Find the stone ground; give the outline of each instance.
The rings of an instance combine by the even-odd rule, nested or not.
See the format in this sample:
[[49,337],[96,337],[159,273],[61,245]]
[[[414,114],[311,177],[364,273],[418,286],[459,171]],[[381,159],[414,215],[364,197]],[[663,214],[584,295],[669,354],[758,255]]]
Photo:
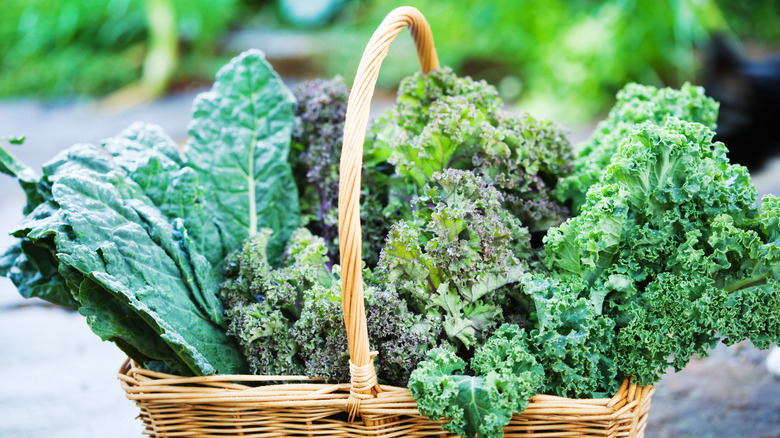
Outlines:
[[[93,437],[138,438],[143,434],[134,404],[126,399],[115,375],[125,357],[113,344],[101,342],[88,328],[80,315],[48,305],[39,300],[22,300],[9,280],[0,277],[0,437],[19,438],[89,438]],[[780,380],[770,376],[765,367],[766,351],[759,351],[746,343],[731,347],[719,346],[709,357],[694,361],[681,372],[667,375],[656,387],[646,434],[647,438],[685,437],[708,438],[739,437],[780,438]],[[36,170],[58,151],[77,142],[96,142],[113,135],[136,120],[158,123],[174,138],[184,139],[194,93],[183,93],[123,112],[112,111],[86,103],[76,104],[48,105],[28,101],[0,102],[0,135],[27,134],[26,145],[11,150]],[[20,220],[24,197],[15,182],[0,174],[0,248],[6,248],[13,240],[5,234]],[[754,177],[762,193],[780,193],[780,160]]]

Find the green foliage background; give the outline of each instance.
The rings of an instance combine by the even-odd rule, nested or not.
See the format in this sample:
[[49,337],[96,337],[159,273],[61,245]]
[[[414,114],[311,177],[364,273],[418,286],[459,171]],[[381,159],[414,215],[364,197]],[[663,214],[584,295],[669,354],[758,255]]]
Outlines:
[[[385,14],[395,7],[407,4],[417,7],[429,18],[442,64],[496,85],[507,102],[522,102],[525,108],[547,117],[562,116],[575,120],[592,117],[610,106],[616,91],[629,81],[660,86],[679,86],[685,81],[695,82],[701,70],[701,51],[713,32],[723,32],[753,45],[770,48],[780,46],[780,5],[774,0],[758,0],[747,3],[722,0],[614,0],[610,1],[526,0],[330,0],[308,1],[282,0],[171,0],[176,16],[181,57],[173,79],[174,86],[194,80],[207,81],[233,53],[225,53],[225,38],[231,30],[247,28],[290,31],[306,34],[322,48],[311,54],[320,69],[321,76],[341,75],[348,78],[354,73],[366,42]],[[15,96],[51,97],[81,95],[105,95],[139,79],[149,36],[143,0],[5,0],[0,14],[0,97]],[[391,88],[417,68],[409,38],[398,38],[381,73],[379,85]]]
[[[102,95],[116,90],[140,78],[146,49],[148,32],[143,0],[4,0],[0,12],[0,97],[19,96],[59,97],[77,95]],[[212,77],[220,63],[207,61],[217,52],[217,43],[240,10],[238,0],[171,0],[175,10],[180,41],[184,54],[179,74],[183,76],[197,74],[206,69]]]
[[[537,114],[547,116],[564,115],[570,118],[580,119],[605,110],[612,104],[616,91],[631,81],[658,86],[679,86],[686,81],[695,81],[701,67],[701,52],[713,32],[722,32],[765,45],[777,44],[780,7],[775,1],[760,0],[747,7],[720,0],[622,0],[606,1],[462,0],[441,1],[431,0],[378,0],[360,4],[355,13],[358,18],[354,30],[333,29],[343,35],[343,56],[329,55],[334,65],[357,65],[362,45],[386,12],[402,4],[412,4],[422,11],[430,22],[440,60],[460,73],[486,79],[497,86],[505,101],[521,100]],[[407,53],[414,48],[410,44],[392,50],[386,63],[394,65],[380,80],[380,84],[389,85],[416,68],[416,58]],[[359,35],[354,44],[349,37],[353,35]]]

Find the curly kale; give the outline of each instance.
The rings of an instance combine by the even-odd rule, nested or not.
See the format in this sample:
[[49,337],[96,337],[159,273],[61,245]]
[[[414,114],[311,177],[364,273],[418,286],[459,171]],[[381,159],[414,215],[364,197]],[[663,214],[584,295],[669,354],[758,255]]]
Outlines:
[[[264,230],[246,241],[242,249],[231,256],[226,263],[226,280],[220,288],[225,305],[230,335],[236,338],[248,360],[252,373],[270,375],[305,375],[333,381],[349,381],[349,359],[341,299],[341,285],[338,276],[330,271],[325,242],[305,228],[300,228],[292,235],[284,254],[281,268],[272,268],[267,259],[267,246],[271,232]],[[436,322],[412,314],[396,293],[368,285],[364,292],[371,347],[380,351],[375,365],[381,381],[404,386],[411,372],[435,344]]]
[[[559,194],[573,188],[584,191],[582,201],[575,201],[578,215],[549,230],[544,240],[544,263],[519,273],[505,293],[528,319],[522,328],[507,322],[492,334],[484,333],[469,365],[463,350],[437,349],[413,372],[409,385],[423,413],[435,419],[444,416],[451,420],[445,427],[462,436],[499,437],[512,414],[525,406],[513,404],[514,397],[493,387],[495,375],[517,377],[513,384],[530,394],[540,392],[569,397],[607,397],[614,393],[620,381],[627,376],[644,385],[653,384],[671,367],[680,370],[696,355],[704,355],[720,341],[730,344],[748,339],[761,349],[780,340],[780,198],[766,195],[760,207],[746,168],[728,163],[724,144],[712,141],[717,105],[698,88],[686,85],[681,91],[631,85],[620,94],[618,104],[578,159],[574,176],[558,183]],[[452,309],[463,309],[464,293],[449,291],[448,277],[461,259],[474,266],[485,260],[464,251],[483,224],[491,224],[487,207],[461,209],[469,204],[439,183],[439,193],[429,188],[422,190],[414,221],[401,222],[392,229],[380,267],[387,270],[389,282],[413,303],[416,297],[429,296],[427,304],[416,304],[415,310],[450,316]],[[451,161],[459,154],[441,155],[443,142],[420,136],[430,145],[414,160],[398,161],[399,170],[424,175],[436,167],[436,157]],[[527,362],[541,371],[521,376],[502,367],[514,362],[517,349],[532,360]],[[501,188],[501,178],[484,177],[494,192],[510,198]],[[463,119],[457,134],[467,138],[477,130]],[[462,210],[486,215],[460,222]],[[482,362],[482,350],[494,348],[494,360]],[[494,274],[496,265],[484,264],[476,272]],[[490,136],[490,127],[479,131],[481,145]],[[496,322],[509,319],[497,312],[490,315]],[[471,172],[484,176],[485,163]],[[496,205],[512,208],[502,197]],[[481,153],[462,141],[477,158]],[[460,235],[462,222],[469,231]],[[429,112],[435,118],[440,107]]]
[[506,322],[477,348],[468,368],[465,361],[452,350],[442,349],[434,350],[412,375],[409,386],[423,414],[435,419],[443,416],[452,420],[443,427],[451,432],[468,437],[498,437],[503,435],[502,428],[508,424],[513,413],[521,413],[527,406],[529,398],[538,393],[580,398],[597,398],[610,397],[618,389],[617,368],[611,353],[616,341],[614,323],[608,318],[598,314],[591,300],[578,296],[584,284],[573,277],[554,280],[539,274],[525,274],[521,280],[525,292],[532,296],[535,304],[535,314],[529,327],[523,328]]
[[[405,79],[400,86],[396,106],[378,118],[372,126],[366,161],[377,164],[391,165],[397,178],[393,183],[384,204],[379,203],[379,211],[398,219],[409,219],[412,214],[408,200],[420,193],[437,172],[453,169],[472,171],[492,184],[502,194],[507,209],[532,230],[540,230],[560,223],[568,217],[567,209],[552,197],[557,181],[571,171],[572,150],[562,129],[549,121],[538,121],[527,115],[513,115],[501,110],[502,103],[495,88],[484,82],[456,76],[450,68],[443,68],[427,74],[418,73]],[[379,235],[386,236],[386,230],[376,230]]]
[[375,369],[380,380],[399,386],[406,386],[410,375],[431,349],[439,344],[436,336],[441,330],[441,323],[428,317],[422,317],[409,311],[405,301],[399,298],[396,292],[368,286],[364,291],[366,307],[366,316],[371,347],[378,350],[379,354],[375,360]]
[[574,161],[574,169],[572,173],[561,180],[556,189],[556,195],[559,201],[570,201],[573,213],[577,214],[585,201],[588,188],[599,181],[601,173],[609,166],[611,158],[617,153],[621,144],[639,124],[649,122],[661,126],[666,120],[672,117],[687,121],[701,123],[714,131],[716,125],[719,104],[711,98],[707,97],[703,88],[685,83],[679,90],[671,88],[656,88],[652,86],[630,83],[617,93],[616,102],[605,120],[600,122],[589,140],[584,143],[578,151]]
[[292,134],[291,152],[289,156],[296,178],[301,205],[301,211],[308,221],[307,226],[314,234],[322,236],[329,247],[331,258],[336,253],[335,242],[338,234],[337,223],[338,172],[348,96],[348,90],[341,76],[330,80],[317,79],[301,83],[295,90],[297,105],[295,113],[296,117],[296,125]]
[[508,324],[503,326],[486,342],[477,349],[468,369],[466,362],[450,349],[442,348],[434,349],[412,374],[409,387],[421,413],[436,421],[444,417],[450,420],[441,426],[446,430],[463,437],[497,437],[503,435],[503,427],[509,423],[513,413],[522,412],[528,405],[528,400],[537,393],[541,387],[544,371],[530,352],[531,343],[526,332],[515,325]]
[[498,113],[497,117],[499,141],[496,141],[475,153],[472,160],[475,172],[494,184],[497,189],[505,196],[504,206],[532,231],[543,230],[558,225],[570,216],[567,208],[554,200],[554,191],[560,178],[572,172],[572,148],[563,129],[550,121],[538,120],[527,114]]
[[[228,334],[235,337],[248,360],[251,372],[258,374],[278,375],[282,374],[297,375],[305,374],[304,364],[297,355],[298,348],[292,333],[293,324],[300,318],[305,291],[324,287],[317,282],[316,265],[312,262],[275,270],[267,260],[267,247],[272,231],[264,228],[257,234],[247,239],[242,249],[229,257],[225,264],[225,280],[219,291],[225,305],[225,312],[229,323]],[[291,239],[289,245],[293,245],[306,233],[298,229]]]
[[765,198],[763,212],[759,212],[756,192],[745,167],[729,164],[724,144],[712,141],[714,133],[706,126],[670,118],[661,125],[650,122],[640,125],[621,146],[599,182],[590,188],[581,214],[549,232],[545,240],[546,264],[557,275],[573,275],[585,283],[584,294],[598,310],[616,323],[617,337],[614,360],[621,376],[632,376],[643,384],[653,384],[671,366],[679,370],[695,355],[705,355],[723,336],[729,344],[746,338],[763,348],[780,339],[778,280],[780,276],[780,230],[777,225],[780,205],[774,197]]
[[621,382],[617,379],[617,366],[612,358],[616,340],[614,320],[600,314],[596,305],[590,300],[580,296],[584,286],[580,279],[572,276],[552,279],[539,273],[525,276],[521,281],[524,291],[533,298],[535,311],[534,318],[529,335],[531,340],[529,350],[545,370],[544,383],[539,392],[565,397],[584,398],[612,397]]
[[416,211],[414,221],[398,221],[391,229],[378,266],[379,272],[385,275],[388,287],[407,300],[415,312],[428,315],[441,322],[447,341],[467,349],[485,339],[510,312],[512,301],[508,290],[527,268],[525,260],[530,252],[529,233],[516,218],[501,207],[502,196],[495,188],[471,172],[449,169],[432,175],[432,182],[415,201]]

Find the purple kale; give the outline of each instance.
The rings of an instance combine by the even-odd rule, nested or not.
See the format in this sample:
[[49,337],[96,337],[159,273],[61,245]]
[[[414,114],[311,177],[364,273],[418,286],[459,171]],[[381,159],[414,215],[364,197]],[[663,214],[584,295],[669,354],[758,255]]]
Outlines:
[[346,83],[339,77],[329,80],[318,79],[301,83],[294,92],[298,103],[296,109],[296,125],[292,137],[292,150],[289,158],[293,166],[297,181],[302,213],[308,220],[307,227],[316,235],[323,237],[329,246],[330,256],[336,255],[338,181],[338,171],[348,96]]

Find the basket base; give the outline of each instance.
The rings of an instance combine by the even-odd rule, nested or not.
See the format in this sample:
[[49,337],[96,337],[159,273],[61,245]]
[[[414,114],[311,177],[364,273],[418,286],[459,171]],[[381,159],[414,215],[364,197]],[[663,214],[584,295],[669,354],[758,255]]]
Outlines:
[[[146,434],[154,438],[177,437],[315,437],[456,437],[442,430],[442,424],[421,416],[409,390],[405,388],[382,386],[383,391],[376,398],[363,401],[360,408],[361,421],[348,422],[345,404],[349,395],[349,384],[327,384],[299,380],[295,383],[256,386],[259,381],[281,380],[285,377],[236,376],[182,377],[149,371],[127,360],[118,375],[128,398],[137,404]],[[577,437],[640,438],[644,436],[653,388],[634,385],[625,380],[613,398],[582,400],[543,395],[534,396],[524,413],[514,416],[504,430],[508,438]]]

